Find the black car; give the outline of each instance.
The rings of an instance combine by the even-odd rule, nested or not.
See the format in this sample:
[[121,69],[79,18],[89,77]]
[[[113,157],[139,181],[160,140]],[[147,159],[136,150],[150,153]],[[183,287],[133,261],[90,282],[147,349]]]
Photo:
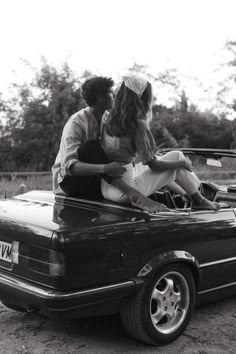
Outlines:
[[202,192],[208,199],[224,202],[224,207],[217,211],[209,210],[194,210],[176,194],[164,189],[157,191],[152,197],[168,206],[171,210],[155,214],[151,214],[130,206],[125,206],[103,200],[92,200],[54,196],[51,191],[33,191],[0,201],[0,299],[4,305],[14,309],[40,313],[55,318],[71,318],[120,312],[124,327],[131,336],[146,343],[157,345],[171,342],[183,332],[189,321],[196,305],[234,294],[236,290],[236,186],[234,186],[236,173],[236,152],[223,150],[185,149],[183,153],[191,158],[195,170],[203,182],[201,186]]

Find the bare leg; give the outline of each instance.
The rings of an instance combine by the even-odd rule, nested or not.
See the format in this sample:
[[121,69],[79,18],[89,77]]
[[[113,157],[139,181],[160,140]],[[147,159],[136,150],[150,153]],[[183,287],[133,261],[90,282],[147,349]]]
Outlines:
[[[203,196],[201,194],[198,189],[200,185],[200,182],[198,178],[195,173],[182,168],[176,170],[176,175],[175,182],[170,184],[176,188],[176,184],[180,186],[180,190],[184,190],[191,200],[192,206],[193,209],[210,210],[217,210],[221,207],[219,203],[212,202],[207,199]],[[176,159],[180,160],[185,158],[181,151],[177,151],[170,152],[168,157],[173,160]]]
[[216,210],[220,209],[220,204],[215,202],[212,202],[201,195],[200,192],[193,193],[190,197],[192,201],[192,209],[201,210]]
[[182,195],[180,196],[185,196],[186,192],[186,191],[175,182],[173,182],[169,183],[166,187],[168,189],[176,193]]
[[178,194],[182,200],[182,201],[184,204],[185,205],[190,205],[190,204],[192,201],[190,197],[183,188],[179,186],[176,182],[171,182],[165,187],[168,189],[173,192]]

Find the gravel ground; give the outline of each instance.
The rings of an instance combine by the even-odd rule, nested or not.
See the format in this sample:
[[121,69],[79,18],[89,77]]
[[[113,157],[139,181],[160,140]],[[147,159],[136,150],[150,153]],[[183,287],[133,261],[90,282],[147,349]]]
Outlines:
[[82,319],[77,320],[55,321],[50,320],[35,314],[25,314],[8,309],[0,304],[0,314],[1,318],[0,325],[0,353],[5,354],[49,354],[53,353],[57,354],[61,353],[66,354],[82,353],[89,354],[132,353],[153,353],[210,354],[217,354],[236,353],[236,301],[233,297],[224,301],[202,307],[196,310],[188,327],[182,336],[177,340],[169,345],[161,347],[151,347],[138,342],[126,336],[123,330],[119,316],[112,316]]

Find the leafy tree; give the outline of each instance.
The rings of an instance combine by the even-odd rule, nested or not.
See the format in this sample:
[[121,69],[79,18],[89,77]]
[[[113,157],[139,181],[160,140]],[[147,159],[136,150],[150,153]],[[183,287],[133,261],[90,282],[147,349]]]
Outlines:
[[158,148],[173,147],[177,147],[178,145],[177,141],[171,133],[165,123],[165,119],[168,119],[168,116],[171,114],[172,110],[162,105],[154,105],[153,108],[153,118],[151,122],[150,127],[156,142]]
[[177,100],[177,104],[178,110],[182,113],[187,113],[188,111],[189,106],[188,102],[188,98],[185,91],[183,89],[180,96],[180,100],[178,102]]
[[230,145],[233,140],[233,134],[230,121],[226,119],[220,119],[212,114],[207,116],[207,113],[195,112],[187,112],[184,114],[179,111],[175,111],[172,116],[167,123],[167,127],[170,132],[176,139],[179,143],[179,146],[182,143],[186,144],[190,147],[220,148],[225,149],[230,148]]
[[19,85],[15,85],[15,89],[17,94],[13,100],[5,103],[5,113],[7,117],[7,124],[4,130],[4,138],[10,140],[11,158],[15,163],[15,169],[20,169],[49,170],[55,159],[59,146],[61,133],[64,125],[69,117],[84,105],[80,92],[79,85],[80,79],[75,78],[68,65],[64,64],[61,70],[49,65],[44,58],[42,60],[42,66],[33,79],[29,84]]

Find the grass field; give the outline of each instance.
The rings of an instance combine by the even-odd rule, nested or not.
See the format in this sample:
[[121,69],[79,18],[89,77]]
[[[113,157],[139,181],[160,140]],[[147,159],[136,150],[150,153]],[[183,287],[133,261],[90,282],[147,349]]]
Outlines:
[[8,198],[13,196],[19,194],[32,190],[52,190],[52,178],[49,174],[45,176],[35,176],[21,177],[11,178],[13,179],[1,178],[0,181],[0,198],[4,198],[6,194],[7,199]]

